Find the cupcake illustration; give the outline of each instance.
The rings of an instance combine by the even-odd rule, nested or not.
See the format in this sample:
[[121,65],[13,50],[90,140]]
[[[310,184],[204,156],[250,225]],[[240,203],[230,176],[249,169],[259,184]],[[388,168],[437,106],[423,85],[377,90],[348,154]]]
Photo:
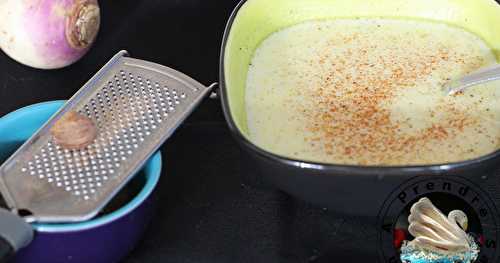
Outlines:
[[404,263],[474,263],[478,257],[479,249],[473,237],[466,232],[468,227],[468,219],[466,214],[459,210],[452,211],[446,216],[438,209],[433,204],[429,198],[422,198],[412,206],[408,220],[409,223],[408,232],[415,238],[411,241],[404,240],[401,249],[401,261]]

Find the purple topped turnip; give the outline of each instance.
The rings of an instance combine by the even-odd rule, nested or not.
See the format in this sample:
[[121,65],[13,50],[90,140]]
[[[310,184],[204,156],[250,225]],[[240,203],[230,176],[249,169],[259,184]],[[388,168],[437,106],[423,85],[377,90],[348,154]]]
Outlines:
[[53,69],[65,67],[79,60],[89,49],[95,40],[100,26],[100,10],[97,0],[0,0],[0,47],[8,56],[25,65],[42,69]]

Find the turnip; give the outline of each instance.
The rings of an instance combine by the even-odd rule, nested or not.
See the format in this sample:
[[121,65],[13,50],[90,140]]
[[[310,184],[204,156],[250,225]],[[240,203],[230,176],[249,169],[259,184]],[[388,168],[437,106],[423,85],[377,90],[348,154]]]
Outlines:
[[100,26],[100,11],[97,0],[0,0],[0,47],[8,56],[25,65],[42,69],[53,69],[65,67],[77,61],[87,52],[94,42]]

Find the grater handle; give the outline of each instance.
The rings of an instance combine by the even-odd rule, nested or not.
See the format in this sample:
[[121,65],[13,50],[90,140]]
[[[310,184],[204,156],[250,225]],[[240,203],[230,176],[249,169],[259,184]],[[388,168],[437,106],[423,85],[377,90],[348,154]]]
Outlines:
[[12,257],[14,253],[13,250],[12,246],[4,239],[2,238],[0,238],[0,263],[7,263]]
[[8,262],[15,253],[20,249],[25,247],[32,241],[34,234],[32,227],[22,218],[6,210],[0,208],[0,263],[4,263]]

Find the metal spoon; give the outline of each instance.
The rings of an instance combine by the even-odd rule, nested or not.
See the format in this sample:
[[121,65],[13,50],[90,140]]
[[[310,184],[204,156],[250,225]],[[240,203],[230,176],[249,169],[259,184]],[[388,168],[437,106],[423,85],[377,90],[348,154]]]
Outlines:
[[486,67],[462,77],[458,79],[453,80],[449,82],[445,85],[445,89],[449,95],[452,95],[464,91],[468,88],[481,84],[497,80],[500,80],[500,64],[494,64],[494,65]]

